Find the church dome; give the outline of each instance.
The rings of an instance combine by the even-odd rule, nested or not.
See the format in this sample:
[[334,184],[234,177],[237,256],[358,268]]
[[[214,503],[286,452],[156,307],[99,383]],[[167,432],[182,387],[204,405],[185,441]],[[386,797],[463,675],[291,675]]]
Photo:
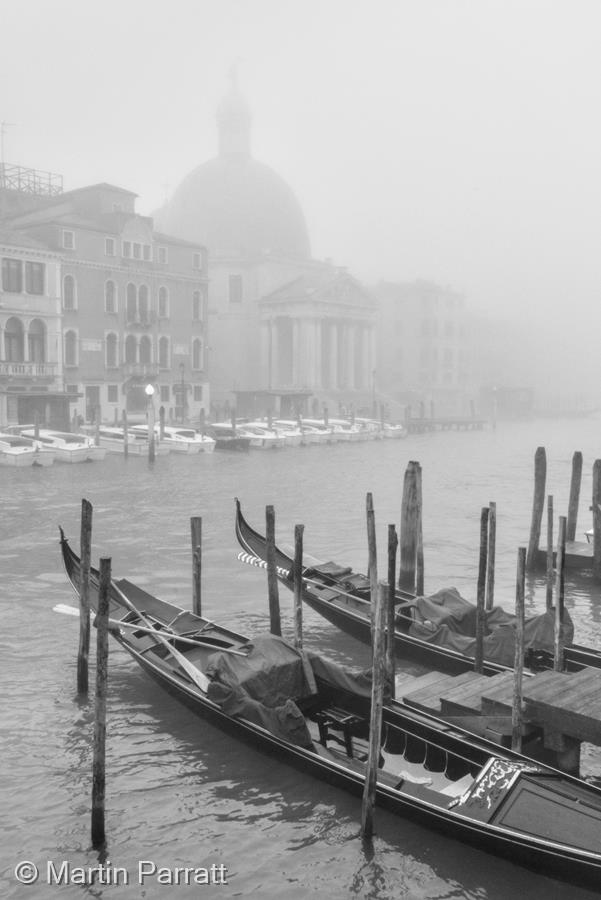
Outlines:
[[218,107],[219,156],[199,166],[187,175],[175,191],[171,199],[155,216],[158,228],[164,232],[205,245],[211,254],[245,256],[268,253],[305,259],[310,256],[310,244],[303,212],[292,190],[282,178],[270,167],[252,158],[250,151],[250,129],[251,117],[248,103],[234,83]]

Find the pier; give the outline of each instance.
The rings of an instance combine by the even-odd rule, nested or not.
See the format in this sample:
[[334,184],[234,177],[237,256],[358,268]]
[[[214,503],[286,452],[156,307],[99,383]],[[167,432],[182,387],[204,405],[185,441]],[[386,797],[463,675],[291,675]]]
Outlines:
[[408,418],[405,421],[405,425],[409,433],[423,433],[437,431],[442,431],[455,430],[459,431],[474,430],[483,430],[487,424],[487,420],[483,418],[470,416],[464,417],[455,416],[457,417],[430,417]]

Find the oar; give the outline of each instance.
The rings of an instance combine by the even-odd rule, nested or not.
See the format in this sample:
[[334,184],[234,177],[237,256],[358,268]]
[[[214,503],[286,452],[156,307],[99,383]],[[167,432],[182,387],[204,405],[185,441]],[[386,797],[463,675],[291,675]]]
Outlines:
[[[331,585],[326,585],[319,581],[308,578],[303,575],[302,579],[305,584],[311,585],[336,591],[339,595],[351,598],[357,602],[370,605],[370,601],[357,595],[346,592],[338,588],[335,584]],[[244,551],[238,554],[238,560],[254,566],[266,569],[268,564],[263,560]],[[285,568],[276,566],[277,576],[290,581],[290,572]],[[415,600],[410,600],[394,605],[398,609],[415,605]]]
[[[161,636],[168,640],[173,640],[193,646],[201,646],[210,648],[218,652],[226,652],[242,656],[248,656],[245,652],[233,648],[221,647],[204,640],[183,637],[172,632],[165,634],[165,632],[160,632]],[[156,637],[159,632],[154,628],[143,626],[138,624],[110,618],[109,621],[110,626],[122,627],[150,634]],[[53,609],[54,612],[74,616],[79,616],[80,612],[78,608],[64,604],[57,604]]]

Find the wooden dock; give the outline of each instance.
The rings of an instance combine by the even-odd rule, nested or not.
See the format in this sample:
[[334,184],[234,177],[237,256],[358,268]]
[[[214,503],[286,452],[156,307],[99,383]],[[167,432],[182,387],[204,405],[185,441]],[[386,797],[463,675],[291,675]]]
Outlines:
[[482,430],[487,423],[487,419],[476,417],[426,417],[414,418],[412,417],[405,420],[405,426],[409,433],[421,433],[437,431],[454,430]]
[[[569,753],[571,759],[579,759],[580,743],[584,741],[601,747],[601,670],[586,668],[574,673],[567,673],[550,670],[525,678],[523,684],[524,725],[523,730],[526,739],[541,738],[544,748],[556,752],[561,761],[561,754]],[[511,721],[514,677],[512,671],[487,677],[471,671],[455,676],[433,671],[423,676],[397,675],[396,694],[397,701],[437,716],[507,746],[511,738]]]
[[[593,563],[593,544],[587,541],[566,541],[566,548],[564,560],[564,564],[566,568],[576,570],[591,570]],[[546,566],[546,551],[539,548],[536,552],[535,560],[537,568],[544,569]],[[556,561],[556,551],[553,554],[553,564],[555,567]]]

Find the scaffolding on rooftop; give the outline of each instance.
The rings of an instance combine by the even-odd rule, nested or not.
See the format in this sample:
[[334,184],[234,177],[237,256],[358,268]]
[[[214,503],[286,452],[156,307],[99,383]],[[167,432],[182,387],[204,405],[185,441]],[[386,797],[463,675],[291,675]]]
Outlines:
[[55,196],[63,192],[63,179],[61,175],[2,162],[0,166],[0,188],[38,196]]

